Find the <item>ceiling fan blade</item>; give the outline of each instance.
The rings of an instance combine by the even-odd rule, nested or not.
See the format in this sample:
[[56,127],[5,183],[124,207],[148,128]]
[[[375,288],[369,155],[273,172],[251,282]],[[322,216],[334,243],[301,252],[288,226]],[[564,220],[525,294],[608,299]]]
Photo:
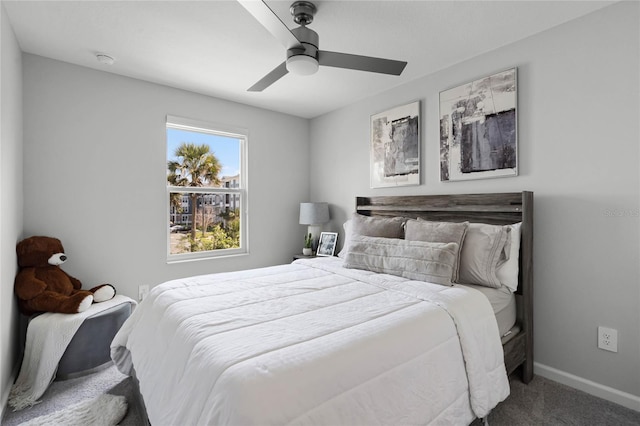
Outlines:
[[271,10],[267,4],[260,0],[238,0],[238,2],[282,44],[288,49],[298,46],[301,46],[301,43],[275,13]]
[[278,66],[247,90],[253,92],[260,92],[268,87],[284,76],[288,73],[286,66],[286,61]]
[[407,62],[364,56],[327,51],[318,51],[318,61],[320,65],[342,68],[364,71],[387,74],[394,75],[400,75],[406,66]]

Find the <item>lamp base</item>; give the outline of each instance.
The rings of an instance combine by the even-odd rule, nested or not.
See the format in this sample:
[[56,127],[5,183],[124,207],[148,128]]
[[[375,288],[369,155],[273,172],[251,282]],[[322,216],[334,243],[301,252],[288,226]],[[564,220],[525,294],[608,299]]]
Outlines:
[[318,244],[321,231],[322,228],[321,225],[309,225],[308,228],[307,232],[311,234],[312,236],[312,250],[314,254],[317,250]]

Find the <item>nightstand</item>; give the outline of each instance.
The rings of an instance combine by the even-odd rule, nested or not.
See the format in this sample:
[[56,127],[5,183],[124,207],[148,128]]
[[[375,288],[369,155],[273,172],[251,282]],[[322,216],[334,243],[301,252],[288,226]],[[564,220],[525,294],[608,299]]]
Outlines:
[[308,256],[301,254],[297,254],[293,256],[293,261],[297,260],[298,259],[309,259],[314,258],[317,256],[313,255]]

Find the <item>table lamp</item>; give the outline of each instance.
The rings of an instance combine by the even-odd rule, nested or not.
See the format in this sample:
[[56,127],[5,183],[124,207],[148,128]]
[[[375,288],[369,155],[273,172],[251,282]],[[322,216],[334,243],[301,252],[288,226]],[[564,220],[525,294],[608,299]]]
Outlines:
[[330,218],[329,212],[328,203],[324,202],[314,202],[312,203],[300,203],[300,210],[299,223],[303,225],[308,225],[308,229],[307,233],[312,235],[312,249],[315,253],[317,246],[322,224],[329,222]]

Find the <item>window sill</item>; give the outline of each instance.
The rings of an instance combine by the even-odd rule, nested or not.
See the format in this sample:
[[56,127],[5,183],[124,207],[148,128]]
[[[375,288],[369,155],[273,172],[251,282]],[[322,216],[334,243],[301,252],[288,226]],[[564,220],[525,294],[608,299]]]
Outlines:
[[243,252],[238,252],[226,254],[204,256],[190,257],[185,256],[180,258],[176,257],[168,258],[166,261],[167,264],[178,264],[191,262],[212,260],[221,259],[227,259],[235,257],[247,256],[250,253],[247,251],[241,251]]

